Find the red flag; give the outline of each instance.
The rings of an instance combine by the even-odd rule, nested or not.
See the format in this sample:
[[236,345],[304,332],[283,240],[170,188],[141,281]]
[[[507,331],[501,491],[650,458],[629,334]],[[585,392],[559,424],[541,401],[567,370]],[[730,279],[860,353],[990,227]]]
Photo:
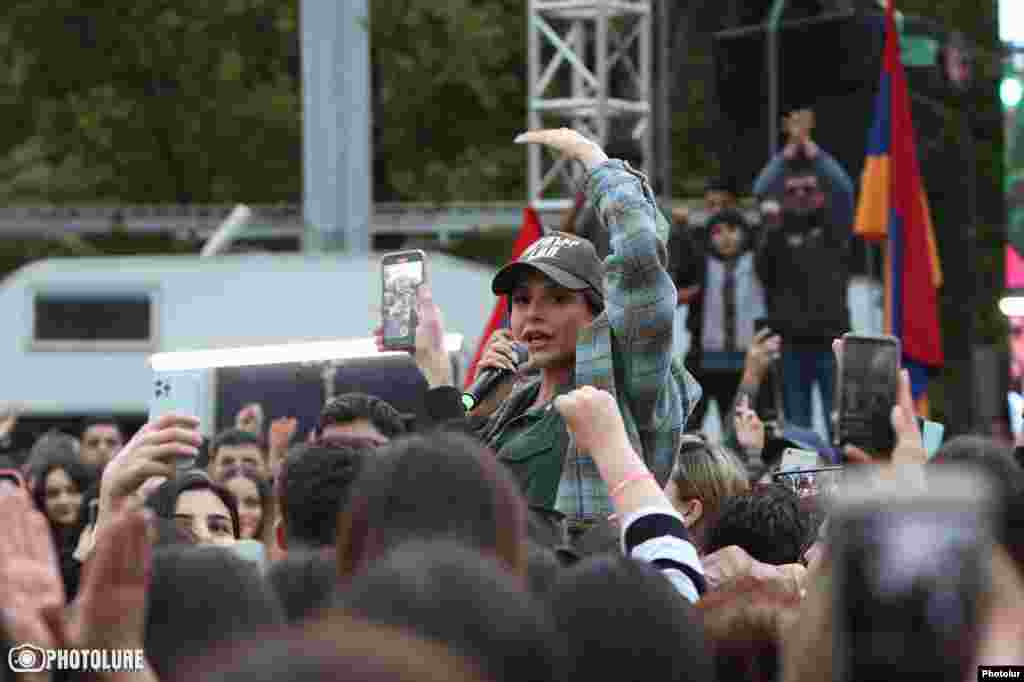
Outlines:
[[[499,296],[484,332],[481,338],[466,377],[465,386],[468,387],[474,380],[478,363],[489,339],[496,330],[505,326],[505,320],[508,308],[506,296]],[[543,236],[543,229],[536,211],[531,207],[526,207],[524,211],[523,223],[511,254],[510,262],[514,262],[532,243]]]
[[904,367],[910,370],[915,399],[925,392],[929,377],[942,367],[944,359],[939,318],[938,288],[942,286],[942,274],[934,232],[918,159],[908,86],[901,58],[894,4],[891,0],[886,13],[886,46],[874,122],[869,135],[868,154],[863,175],[855,232],[875,242],[887,238],[886,265],[886,331],[902,339]]

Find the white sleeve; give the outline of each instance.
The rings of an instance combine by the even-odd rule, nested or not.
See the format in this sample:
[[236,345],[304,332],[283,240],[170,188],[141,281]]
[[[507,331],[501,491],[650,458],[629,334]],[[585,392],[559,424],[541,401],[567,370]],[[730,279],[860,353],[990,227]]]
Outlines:
[[703,570],[695,547],[689,539],[689,534],[680,515],[673,510],[653,507],[640,510],[627,516],[622,523],[622,550],[625,556],[647,562],[658,568],[673,584],[679,592],[691,602],[696,602],[706,590],[706,585]]

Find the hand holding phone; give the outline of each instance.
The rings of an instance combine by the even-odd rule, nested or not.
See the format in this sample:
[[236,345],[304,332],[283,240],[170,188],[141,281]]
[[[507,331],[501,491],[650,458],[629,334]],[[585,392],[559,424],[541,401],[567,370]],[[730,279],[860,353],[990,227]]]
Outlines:
[[841,351],[837,353],[838,370],[835,391],[835,407],[834,442],[837,447],[852,445],[880,459],[890,459],[896,444],[896,434],[892,422],[893,407],[896,406],[900,385],[901,346],[899,340],[891,336],[875,336],[847,334],[842,337]]
[[179,460],[194,460],[198,455],[202,439],[198,430],[199,422],[197,418],[178,415],[164,415],[144,425],[114,457],[104,469],[101,482],[101,504],[104,509],[114,510],[126,499],[134,495],[147,480],[154,477],[173,478],[176,474],[176,465]]
[[382,260],[381,270],[382,276],[382,311],[383,349],[390,351],[415,351],[417,316],[417,293],[420,286],[426,282],[426,254],[420,250],[411,250],[385,255]]
[[[151,391],[149,407],[149,421],[152,422],[161,417],[171,414],[197,417],[204,413],[204,398],[205,376],[203,370],[186,370],[169,372],[155,372]],[[179,473],[194,468],[197,457],[181,455],[176,459],[176,467]]]

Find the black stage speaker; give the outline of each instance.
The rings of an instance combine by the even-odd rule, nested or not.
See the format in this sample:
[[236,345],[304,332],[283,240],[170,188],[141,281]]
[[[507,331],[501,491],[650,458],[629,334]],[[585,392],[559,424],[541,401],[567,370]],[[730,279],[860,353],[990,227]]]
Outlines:
[[[794,19],[786,12],[778,34],[778,76],[779,118],[795,109],[810,108],[817,113],[816,141],[841,162],[855,180],[860,174],[880,76],[884,43],[884,13],[857,8]],[[713,46],[717,102],[712,102],[710,115],[716,122],[717,145],[723,169],[738,179],[747,191],[767,161],[770,148],[769,127],[770,92],[767,53],[768,32],[765,23],[717,32]],[[950,38],[929,21],[907,15],[904,34],[930,40],[937,47],[934,63],[906,67],[908,82],[919,100],[931,100],[944,106],[953,92],[942,73],[942,52]],[[924,115],[917,119],[919,138],[927,140],[937,135],[929,123],[942,117]],[[807,13],[816,5],[842,6],[809,0],[803,4]]]

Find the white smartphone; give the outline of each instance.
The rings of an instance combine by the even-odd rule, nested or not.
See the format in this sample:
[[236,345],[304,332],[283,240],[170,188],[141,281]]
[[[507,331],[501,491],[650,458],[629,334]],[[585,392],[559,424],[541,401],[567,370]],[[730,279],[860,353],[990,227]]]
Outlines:
[[[177,414],[202,418],[205,413],[204,402],[205,375],[203,370],[186,370],[170,372],[155,371],[149,397],[149,420],[151,421],[167,414]],[[179,472],[187,471],[195,467],[196,457],[180,457],[177,462],[177,468]]]
[[248,561],[254,562],[262,567],[266,561],[266,550],[262,542],[250,539],[246,540],[238,540],[230,546],[238,556]]
[[822,465],[820,456],[817,452],[813,451],[795,448],[786,448],[783,452],[779,471],[782,472],[806,470],[816,469]]

